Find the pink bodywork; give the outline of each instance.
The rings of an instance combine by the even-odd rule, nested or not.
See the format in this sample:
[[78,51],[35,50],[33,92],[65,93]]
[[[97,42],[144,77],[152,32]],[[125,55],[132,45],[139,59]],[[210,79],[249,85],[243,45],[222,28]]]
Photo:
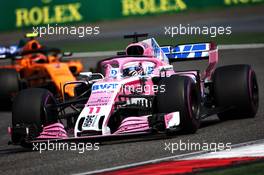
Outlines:
[[43,130],[38,138],[39,139],[48,138],[46,139],[59,138],[64,139],[68,138],[67,133],[64,128],[63,124],[59,123],[56,123],[43,127]]
[[145,131],[149,129],[150,129],[148,121],[148,116],[142,116],[140,117],[129,117],[124,119],[121,123],[121,124],[118,129],[114,134],[119,134],[131,132],[140,132]]

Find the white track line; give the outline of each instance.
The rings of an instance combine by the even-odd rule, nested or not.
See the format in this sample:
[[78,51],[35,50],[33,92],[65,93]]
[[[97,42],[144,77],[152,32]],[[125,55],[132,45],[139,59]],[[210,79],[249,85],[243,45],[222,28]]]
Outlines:
[[[114,167],[97,170],[84,172],[78,174],[74,174],[77,175],[94,174],[101,173],[118,170],[122,169],[129,168],[137,166],[149,164],[156,163],[164,161],[175,160],[180,160],[178,159],[184,160],[188,159],[199,158],[199,157],[203,158],[203,155],[210,154],[211,154],[211,152],[205,151],[200,151],[196,152],[178,155],[165,157],[156,159],[128,164]],[[264,146],[264,138],[263,140],[259,140],[242,143],[238,144],[232,145],[232,149],[239,150],[247,151],[251,149],[251,151],[253,147],[256,148],[255,146],[258,145],[258,149],[257,149],[258,153],[259,153],[261,149],[262,154],[257,156],[263,156]],[[222,150],[218,152],[213,152],[216,153],[215,156],[215,157],[220,158],[216,156],[222,155],[221,154]],[[234,156],[237,156],[239,154],[234,154]],[[256,155],[255,152],[254,155]],[[244,148],[245,146],[245,150]]]
[[[238,44],[222,45],[218,45],[219,50],[229,50],[246,49],[253,49],[264,48],[264,43],[254,43],[250,44]],[[118,51],[106,51],[88,52],[81,52],[75,53],[74,52],[73,57],[83,58],[98,57],[105,57],[112,56],[116,55],[117,52],[120,52],[120,50]]]

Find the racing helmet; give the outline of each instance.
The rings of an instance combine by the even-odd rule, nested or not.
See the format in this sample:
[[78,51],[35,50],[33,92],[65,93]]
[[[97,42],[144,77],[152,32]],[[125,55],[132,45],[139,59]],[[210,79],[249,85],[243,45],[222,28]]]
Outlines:
[[39,63],[46,63],[48,60],[47,56],[43,55],[45,54],[38,53],[36,54],[32,54],[30,58],[32,62]]
[[136,62],[132,62],[125,64],[123,67],[123,76],[125,77],[129,77],[138,75],[142,75],[144,71],[143,72],[143,68],[141,64],[142,63]]

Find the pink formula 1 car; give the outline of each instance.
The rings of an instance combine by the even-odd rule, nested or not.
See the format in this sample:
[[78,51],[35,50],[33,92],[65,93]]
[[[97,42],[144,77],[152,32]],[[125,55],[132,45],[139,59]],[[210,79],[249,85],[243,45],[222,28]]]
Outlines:
[[[218,57],[218,51],[217,46],[211,43],[202,43],[160,47],[153,37],[139,42],[138,37],[146,36],[146,34],[125,35],[126,38],[134,38],[134,42],[128,45],[124,54],[99,62],[103,73],[82,72],[84,79],[81,81],[69,82],[64,85],[63,89],[72,84],[76,84],[75,97],[67,100],[58,100],[47,90],[34,88],[21,91],[14,100],[12,115],[12,125],[9,129],[13,144],[27,145],[33,142],[40,142],[50,140],[63,141],[90,140],[94,138],[127,136],[131,135],[155,133],[168,133],[172,134],[180,130],[186,133],[195,133],[199,127],[201,119],[216,114],[222,119],[250,117],[255,117],[258,107],[258,87],[255,71],[248,65],[232,65],[216,68]],[[170,63],[179,61],[198,60],[209,59],[209,66],[202,73],[198,70],[175,71]]]

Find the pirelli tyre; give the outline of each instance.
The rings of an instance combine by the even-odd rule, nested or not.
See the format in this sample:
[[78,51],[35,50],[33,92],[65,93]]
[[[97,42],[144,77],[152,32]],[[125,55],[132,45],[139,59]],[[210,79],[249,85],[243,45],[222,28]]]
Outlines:
[[156,107],[157,113],[169,113],[177,111],[181,112],[180,113],[180,128],[182,132],[187,134],[196,132],[200,125],[200,105],[201,101],[200,92],[199,86],[190,77],[173,75],[173,76],[166,78],[162,78],[159,83],[159,86],[164,86],[165,92],[158,92],[156,98]]
[[257,112],[259,104],[259,96],[257,78],[255,73],[251,66],[247,65],[228,65],[230,66],[225,66],[217,68],[214,73],[212,78],[213,82],[213,89],[216,107],[225,108],[227,109],[223,112],[219,113],[218,116],[221,120],[233,119],[244,118],[250,118],[255,116]]
[[[21,91],[15,98],[13,103],[12,116],[12,126],[13,130],[12,135],[12,139],[13,143],[18,144],[24,144],[27,139],[34,139],[39,135],[42,130],[42,126],[43,126],[57,122],[57,116],[58,112],[56,108],[48,108],[48,106],[56,104],[56,100],[53,96],[52,93],[45,89],[35,88],[26,89]],[[26,128],[28,128],[29,136],[26,132]]]
[[17,72],[13,69],[0,69],[0,108],[7,108],[11,107],[11,102],[13,97],[18,93],[19,89],[19,77]]

